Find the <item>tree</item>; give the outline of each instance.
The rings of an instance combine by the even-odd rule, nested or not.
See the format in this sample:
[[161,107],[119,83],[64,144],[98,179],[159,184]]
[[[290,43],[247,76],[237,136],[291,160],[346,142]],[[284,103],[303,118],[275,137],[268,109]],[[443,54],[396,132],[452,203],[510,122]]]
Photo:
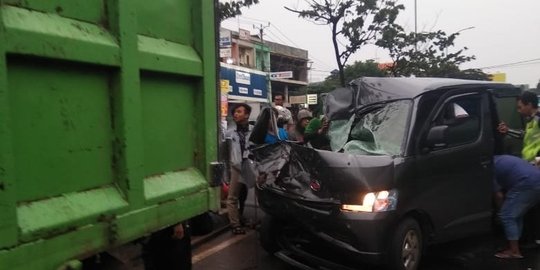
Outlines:
[[310,8],[303,10],[292,9],[285,7],[289,11],[297,13],[299,17],[320,25],[329,25],[331,29],[331,36],[334,49],[334,53],[339,71],[339,81],[342,86],[345,86],[346,79],[345,77],[344,68],[351,55],[355,53],[365,45],[375,41],[383,29],[394,24],[394,22],[400,10],[404,9],[404,5],[398,5],[396,0],[340,0],[336,1],[328,0],[305,0]]
[[255,4],[259,4],[259,0],[244,0],[242,1],[238,1],[218,2],[218,16],[219,22],[220,22],[226,19],[235,17],[242,14],[241,9],[245,7],[249,7]]
[[448,76],[446,77],[453,78],[464,79],[473,80],[477,80],[488,81],[492,80],[492,76],[489,74],[483,72],[482,70],[478,69],[467,69],[465,70],[461,70],[457,72],[448,74]]
[[[385,71],[379,69],[378,64],[372,60],[369,60],[365,62],[360,61],[356,61],[351,65],[346,65],[344,69],[345,81],[348,82],[360,77],[383,77],[386,75]],[[308,92],[313,93],[323,93],[328,92],[340,86],[341,86],[340,79],[337,73],[324,78],[326,79],[321,82],[308,85]]]
[[455,39],[459,36],[459,32],[448,35],[443,31],[426,32],[418,33],[406,33],[401,26],[393,25],[384,28],[382,37],[375,43],[379,46],[388,50],[393,63],[387,70],[391,76],[409,76],[414,75],[420,77],[445,77],[469,79],[482,80],[489,80],[490,76],[477,69],[463,70],[459,68],[460,65],[475,59],[475,56],[464,55],[467,47],[460,48],[456,51],[452,50],[455,45]]

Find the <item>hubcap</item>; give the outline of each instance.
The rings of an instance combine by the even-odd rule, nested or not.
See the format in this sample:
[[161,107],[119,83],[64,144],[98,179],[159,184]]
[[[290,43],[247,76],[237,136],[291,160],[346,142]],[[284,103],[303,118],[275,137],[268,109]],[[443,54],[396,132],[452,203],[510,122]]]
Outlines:
[[406,234],[403,242],[402,251],[402,258],[403,264],[405,269],[415,269],[418,262],[420,252],[419,241],[417,233],[413,230],[409,230]]

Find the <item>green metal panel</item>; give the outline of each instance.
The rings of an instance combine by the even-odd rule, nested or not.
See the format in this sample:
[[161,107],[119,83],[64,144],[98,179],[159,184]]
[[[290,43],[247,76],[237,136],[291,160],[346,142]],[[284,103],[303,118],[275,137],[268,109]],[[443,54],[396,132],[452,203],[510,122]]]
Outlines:
[[207,20],[211,18],[206,14],[197,14],[192,13],[192,8],[193,2],[199,2],[193,0],[189,1],[167,0],[154,1],[140,0],[133,0],[129,2],[136,6],[138,26],[138,33],[150,37],[159,38],[178,43],[193,46],[193,30],[200,31],[200,28],[194,28],[193,22],[193,18],[201,16]]
[[193,154],[195,145],[193,143],[195,138],[194,123],[197,119],[194,115],[194,95],[197,90],[197,85],[182,79],[163,75],[143,73],[141,77],[141,88],[143,100],[143,122],[145,163],[145,176],[150,176],[169,171],[177,171],[193,166]]
[[28,55],[36,55],[49,57],[59,59],[81,61],[98,64],[104,64],[118,66],[120,58],[118,46],[115,37],[108,32],[101,26],[66,18],[53,14],[42,13],[14,7],[6,6],[2,6],[3,20],[6,30],[6,47],[9,52]]
[[16,169],[16,186],[24,187],[17,190],[17,201],[29,201],[59,195],[66,192],[89,189],[109,184],[113,182],[111,124],[108,83],[109,79],[106,70],[98,68],[47,62],[43,61],[13,59],[8,61],[8,86],[10,97],[11,117],[16,120],[12,124]]
[[0,269],[55,269],[64,264],[143,236],[148,233],[176,223],[219,206],[219,190],[208,186],[208,164],[216,159],[217,135],[217,80],[214,8],[214,0],[170,0],[146,1],[114,0],[107,1],[89,0],[0,0]]
[[199,55],[192,47],[160,39],[151,38],[143,36],[139,36],[139,59],[141,69],[158,71],[185,75],[202,76],[202,62]]
[[41,237],[46,237],[52,229],[68,231],[72,228],[83,226],[89,223],[95,222],[97,216],[110,215],[119,210],[125,209],[129,205],[126,201],[114,186],[107,187],[80,192],[69,193],[59,197],[22,204],[18,208],[17,216],[19,226],[21,233],[20,241],[25,242]]
[[198,91],[195,99],[196,109],[195,114],[199,116],[204,121],[196,121],[197,133],[197,149],[195,155],[195,161],[197,165],[207,177],[209,173],[207,164],[215,160],[217,153],[217,125],[208,123],[217,123],[218,119],[218,115],[217,110],[219,102],[217,98],[218,80],[217,82],[218,65],[216,45],[217,42],[216,33],[219,27],[213,15],[216,8],[217,1],[194,1],[194,10],[193,14],[200,14],[193,16],[194,26],[200,26],[197,31],[193,31],[195,35],[194,42],[194,49],[202,56],[204,65],[203,70],[203,79],[198,83],[202,91]]
[[[210,190],[206,189],[162,203],[142,208],[138,211],[129,212],[123,215],[118,215],[115,219],[105,222],[90,224],[53,237],[18,246],[8,250],[0,250],[0,269],[14,270],[19,269],[42,269],[46,270],[57,269],[63,264],[74,258],[83,258],[116,244],[123,243],[136,239],[166,224],[171,224],[194,216],[208,209],[208,196],[212,197],[216,194],[209,194]],[[110,230],[112,225],[116,230]]]
[[[0,26],[0,248],[8,247],[17,244],[18,232],[16,216],[16,206],[15,199],[16,189],[14,181],[14,167],[12,147],[11,118],[9,110],[9,94],[7,84],[7,68],[5,56],[5,28]],[[0,22],[3,22],[3,15],[0,11]]]
[[4,4],[11,5],[31,10],[40,11],[46,13],[57,14],[67,18],[72,18],[97,24],[102,23],[106,20],[105,11],[105,4],[101,1],[75,0],[64,0],[62,1],[58,0],[54,1],[34,0],[3,0]]
[[118,38],[121,48],[121,69],[115,74],[111,83],[113,104],[114,146],[114,162],[117,175],[117,182],[127,196],[131,209],[137,209],[143,205],[143,156],[142,147],[141,104],[140,83],[137,58],[136,15],[130,0],[115,0],[109,2],[109,22],[113,33]]

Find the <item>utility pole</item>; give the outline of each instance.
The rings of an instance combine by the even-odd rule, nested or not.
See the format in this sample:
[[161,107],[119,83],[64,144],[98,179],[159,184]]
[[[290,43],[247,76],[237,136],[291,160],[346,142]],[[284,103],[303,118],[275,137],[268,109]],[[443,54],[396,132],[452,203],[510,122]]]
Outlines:
[[264,42],[264,29],[270,27],[270,23],[269,21],[267,25],[260,24],[259,26],[253,24],[253,28],[259,30],[259,32],[261,43],[262,58],[261,65],[262,69],[266,74],[267,72],[267,90],[268,88],[267,94],[267,98],[270,105],[272,102],[272,93],[271,89],[270,72],[270,63],[267,68],[265,59],[266,57]]
[[414,27],[415,31],[414,29],[415,37],[415,51],[417,51],[417,0],[414,0]]
[[261,41],[261,51],[263,51],[262,67],[263,71],[267,72],[266,71],[265,59],[264,52],[264,29],[270,27],[270,23],[269,21],[267,25],[260,24],[259,26],[255,25],[253,25],[253,28],[259,30],[259,33]]

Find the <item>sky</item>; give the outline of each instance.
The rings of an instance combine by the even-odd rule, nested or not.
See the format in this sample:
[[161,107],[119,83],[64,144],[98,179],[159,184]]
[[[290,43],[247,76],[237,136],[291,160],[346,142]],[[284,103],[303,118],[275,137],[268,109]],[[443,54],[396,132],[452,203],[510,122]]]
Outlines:
[[[467,55],[475,55],[477,59],[465,64],[461,68],[485,68],[483,72],[492,73],[501,72],[506,73],[507,82],[515,84],[528,84],[534,88],[540,79],[540,0],[416,0],[418,32],[440,30],[450,33],[462,30],[456,41],[456,48],[467,47]],[[309,77],[310,81],[321,81],[337,67],[333,53],[330,28],[326,26],[316,25],[298,17],[283,7],[300,8],[306,7],[305,0],[260,0],[260,3],[248,9],[244,9],[242,15],[222,22],[222,27],[233,30],[240,28],[248,30],[253,34],[259,32],[253,26],[269,26],[264,29],[265,39],[308,50],[310,60],[313,61]],[[385,51],[369,44],[350,58],[349,63],[372,59],[378,62],[389,62],[390,59]],[[398,18],[398,22],[408,31],[414,31],[414,20],[415,0],[399,0],[405,7]]]

